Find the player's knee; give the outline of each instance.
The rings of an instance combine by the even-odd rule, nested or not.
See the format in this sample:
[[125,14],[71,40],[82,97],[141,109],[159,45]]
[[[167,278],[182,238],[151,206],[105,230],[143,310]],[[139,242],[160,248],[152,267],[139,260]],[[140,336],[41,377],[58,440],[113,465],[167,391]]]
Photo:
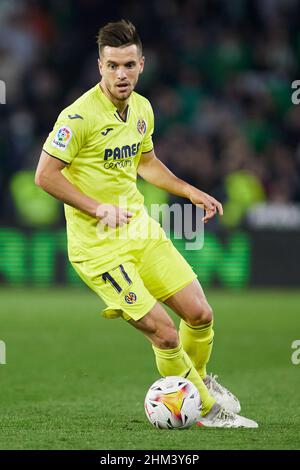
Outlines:
[[206,324],[211,322],[213,318],[213,311],[210,305],[206,302],[205,302],[199,301],[201,302],[196,302],[191,310],[188,314],[186,319],[187,323],[191,325],[192,326],[197,326]]

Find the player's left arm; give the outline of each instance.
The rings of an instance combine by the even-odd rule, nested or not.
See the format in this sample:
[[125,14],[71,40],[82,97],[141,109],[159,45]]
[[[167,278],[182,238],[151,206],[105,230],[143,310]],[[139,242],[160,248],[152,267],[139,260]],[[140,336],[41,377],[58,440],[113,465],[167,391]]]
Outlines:
[[221,215],[223,215],[223,208],[221,203],[211,196],[177,177],[156,157],[154,150],[149,152],[143,153],[140,159],[137,171],[141,177],[150,183],[173,194],[189,199],[193,204],[201,206],[205,209],[205,215],[203,219],[205,223],[214,216],[217,212]]

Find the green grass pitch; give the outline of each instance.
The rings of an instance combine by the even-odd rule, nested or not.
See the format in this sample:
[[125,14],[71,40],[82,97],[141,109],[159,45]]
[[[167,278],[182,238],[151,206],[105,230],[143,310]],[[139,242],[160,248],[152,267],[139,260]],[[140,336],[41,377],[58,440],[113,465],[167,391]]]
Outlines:
[[207,291],[208,297],[215,311],[215,345],[209,369],[219,375],[220,382],[233,391],[241,400],[242,414],[258,421],[260,429],[248,430],[191,428],[187,430],[157,430],[148,423],[143,408],[144,396],[151,383],[158,378],[150,343],[137,331],[121,320],[104,320],[99,315],[102,306],[96,295],[83,287],[79,289],[0,289],[0,306],[1,310],[0,339],[6,343],[6,365],[0,365],[0,449],[170,449],[300,449],[300,412],[299,401],[300,367],[291,363],[292,342],[300,338],[299,317],[300,291],[245,291]]

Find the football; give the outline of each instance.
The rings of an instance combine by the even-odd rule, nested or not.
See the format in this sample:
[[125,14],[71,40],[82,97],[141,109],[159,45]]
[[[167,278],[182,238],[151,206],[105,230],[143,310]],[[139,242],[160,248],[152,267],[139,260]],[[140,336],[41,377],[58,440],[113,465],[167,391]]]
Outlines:
[[146,395],[144,404],[146,415],[151,424],[157,428],[162,429],[182,429],[191,427],[200,418],[201,402],[199,392],[192,382],[184,378],[177,376],[168,376],[155,381],[150,387]]

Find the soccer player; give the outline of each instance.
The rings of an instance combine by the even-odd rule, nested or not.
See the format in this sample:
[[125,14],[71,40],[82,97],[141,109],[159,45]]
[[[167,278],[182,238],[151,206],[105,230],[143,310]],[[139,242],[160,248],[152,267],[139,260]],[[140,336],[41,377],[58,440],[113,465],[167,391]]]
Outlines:
[[[125,19],[102,26],[98,34],[100,82],[61,112],[44,145],[36,173],[36,184],[65,204],[69,258],[75,270],[87,285],[99,295],[107,306],[102,314],[108,318],[121,317],[141,332],[151,341],[158,370],[162,376],[174,375],[188,378],[198,387],[202,401],[201,424],[211,427],[257,427],[257,423],[239,415],[240,403],[227,389],[219,384],[214,376],[207,374],[206,368],[213,345],[213,315],[204,293],[192,269],[166,236],[159,224],[147,214],[143,204],[143,197],[136,187],[137,175],[170,193],[184,197],[205,208],[205,223],[217,213],[223,215],[222,205],[214,198],[175,176],[155,155],[152,140],[154,121],[153,112],[149,101],[134,91],[139,75],[143,72],[144,64],[141,41],[133,24]],[[168,305],[181,318],[179,332],[161,303]]]

